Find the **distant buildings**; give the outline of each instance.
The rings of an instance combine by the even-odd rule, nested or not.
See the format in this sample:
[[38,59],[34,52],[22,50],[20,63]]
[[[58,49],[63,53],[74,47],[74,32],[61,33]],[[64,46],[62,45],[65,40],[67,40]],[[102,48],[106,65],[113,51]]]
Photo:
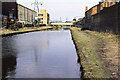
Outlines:
[[43,24],[48,25],[50,20],[50,16],[49,15],[46,11],[47,10],[39,10],[41,11],[37,13],[37,19],[39,24]]

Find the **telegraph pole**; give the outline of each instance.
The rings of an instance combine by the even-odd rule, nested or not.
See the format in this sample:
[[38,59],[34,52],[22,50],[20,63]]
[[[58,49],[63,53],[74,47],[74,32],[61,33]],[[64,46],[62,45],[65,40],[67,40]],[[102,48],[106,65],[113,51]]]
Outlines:
[[[39,9],[39,5],[42,5],[42,3],[39,3],[38,0],[34,0],[36,1],[30,5],[34,5],[34,11],[35,11],[39,12],[40,10]],[[32,14],[35,15],[35,14],[36,13]],[[34,19],[35,21],[35,18]],[[35,28],[35,25],[34,26]]]
[[34,0],[36,1],[30,5],[34,5],[34,10],[39,12],[39,5],[42,5],[42,3],[39,3],[38,0]]

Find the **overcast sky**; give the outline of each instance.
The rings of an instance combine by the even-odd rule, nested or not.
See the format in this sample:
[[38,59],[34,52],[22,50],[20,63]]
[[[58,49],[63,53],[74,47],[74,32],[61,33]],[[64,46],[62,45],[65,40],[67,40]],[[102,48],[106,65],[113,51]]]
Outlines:
[[[84,17],[85,11],[85,6],[89,6],[87,7],[90,8],[95,5],[99,3],[99,1],[102,1],[100,0],[37,0],[42,3],[43,3],[43,5],[38,7],[41,9],[46,9],[47,11],[50,15],[50,19],[53,20],[60,20],[60,16],[63,22],[64,21],[67,19],[67,20],[71,20],[75,17],[77,16],[80,17]],[[32,3],[36,0],[17,0],[18,3],[23,5],[29,8],[34,9],[33,5],[30,4]]]

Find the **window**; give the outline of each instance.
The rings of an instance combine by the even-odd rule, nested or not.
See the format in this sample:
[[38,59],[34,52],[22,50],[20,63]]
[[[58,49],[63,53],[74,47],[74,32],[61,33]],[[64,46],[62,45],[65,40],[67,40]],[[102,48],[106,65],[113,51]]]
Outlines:
[[38,22],[39,21],[43,20],[43,18],[38,18]]
[[43,21],[40,22],[43,24]]
[[110,7],[113,3],[114,2],[110,2]]
[[43,16],[43,14],[38,14],[38,16]]

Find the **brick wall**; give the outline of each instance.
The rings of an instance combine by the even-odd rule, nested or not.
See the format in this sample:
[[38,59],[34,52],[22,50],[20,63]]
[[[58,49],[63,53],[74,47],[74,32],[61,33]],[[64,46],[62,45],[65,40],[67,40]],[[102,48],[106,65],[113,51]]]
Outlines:
[[94,15],[93,15],[89,18],[86,17],[85,20],[85,26],[90,28],[90,29],[98,31],[102,31],[112,33],[110,32],[117,34],[119,34],[118,30],[119,31],[118,27],[119,29],[120,21],[120,16],[119,18],[120,10],[120,3],[117,3],[117,4],[110,7],[107,7],[102,10],[98,13]]
[[94,24],[92,25],[97,27],[94,28],[93,26],[93,29],[100,31],[108,32],[112,32],[116,34],[118,34],[118,11],[119,8],[120,9],[119,7],[118,9],[118,6],[119,5],[120,5],[120,4],[119,4],[113,6],[106,8],[105,8],[98,14],[93,16],[94,18],[93,23],[90,24]]

